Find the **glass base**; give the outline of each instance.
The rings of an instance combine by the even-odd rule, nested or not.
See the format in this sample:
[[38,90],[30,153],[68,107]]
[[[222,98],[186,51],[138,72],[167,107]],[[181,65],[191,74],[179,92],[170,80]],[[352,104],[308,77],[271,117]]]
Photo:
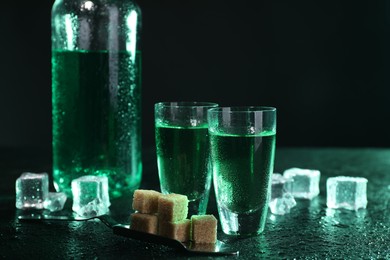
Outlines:
[[259,234],[263,232],[266,220],[267,212],[267,207],[261,207],[253,212],[245,213],[236,213],[232,212],[227,209],[222,207],[218,207],[218,208],[222,229],[225,234],[230,235],[243,237],[248,236],[254,236]]

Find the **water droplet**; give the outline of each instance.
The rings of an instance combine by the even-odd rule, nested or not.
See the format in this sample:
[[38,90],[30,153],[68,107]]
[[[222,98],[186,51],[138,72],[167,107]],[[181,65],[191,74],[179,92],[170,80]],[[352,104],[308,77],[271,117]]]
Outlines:
[[350,226],[341,223],[337,223],[333,225],[333,226],[341,228],[347,228]]
[[248,129],[248,134],[255,134],[256,132],[256,130],[254,126],[250,126]]
[[198,120],[194,119],[190,119],[190,123],[192,127],[193,125],[193,127],[198,125],[199,121],[198,123]]

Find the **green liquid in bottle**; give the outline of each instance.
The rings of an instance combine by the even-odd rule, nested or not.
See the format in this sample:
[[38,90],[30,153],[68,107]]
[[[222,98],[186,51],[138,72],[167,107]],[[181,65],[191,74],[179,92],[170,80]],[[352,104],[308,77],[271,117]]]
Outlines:
[[111,197],[118,197],[127,194],[140,186],[142,167],[141,159],[140,104],[140,88],[137,68],[129,52],[87,51],[71,51],[53,50],[52,59],[53,148],[53,176],[56,189],[65,192],[71,197],[71,181],[83,175],[106,175],[109,180],[109,189]]

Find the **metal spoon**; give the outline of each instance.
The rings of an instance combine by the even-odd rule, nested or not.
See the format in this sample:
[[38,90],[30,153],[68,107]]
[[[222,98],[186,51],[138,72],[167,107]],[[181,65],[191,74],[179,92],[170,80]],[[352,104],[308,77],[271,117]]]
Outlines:
[[138,231],[131,230],[128,225],[118,224],[113,218],[108,215],[103,215],[87,218],[83,218],[76,215],[75,214],[62,216],[55,215],[35,214],[31,214],[27,215],[22,215],[18,216],[18,219],[23,222],[42,221],[85,221],[94,219],[98,219],[108,227],[112,229],[114,234],[146,242],[159,244],[191,253],[210,255],[238,255],[239,251],[230,249],[225,243],[217,240],[215,244],[200,244],[189,242],[183,243],[177,240],[161,236]]

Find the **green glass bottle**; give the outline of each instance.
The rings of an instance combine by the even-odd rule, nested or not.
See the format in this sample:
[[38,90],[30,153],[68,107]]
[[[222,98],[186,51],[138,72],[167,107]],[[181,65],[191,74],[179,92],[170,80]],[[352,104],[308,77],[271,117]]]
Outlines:
[[141,149],[141,62],[139,38],[141,24],[140,9],[132,0],[56,0],[52,9],[52,91],[53,177],[55,188],[71,197],[71,181],[83,175],[106,175],[109,180],[109,190],[111,197],[129,196],[133,190],[139,188],[142,172]]

